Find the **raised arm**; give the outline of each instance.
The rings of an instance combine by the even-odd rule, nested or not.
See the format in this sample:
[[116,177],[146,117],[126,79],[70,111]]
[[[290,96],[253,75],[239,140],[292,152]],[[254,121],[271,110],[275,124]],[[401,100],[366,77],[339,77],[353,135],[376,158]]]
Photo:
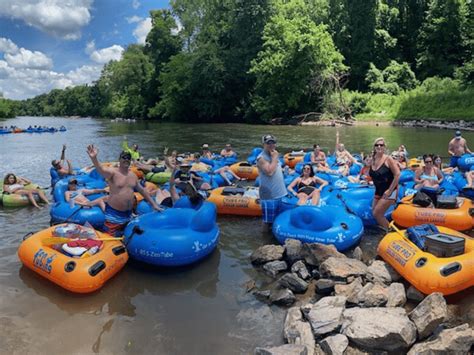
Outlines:
[[278,153],[275,149],[271,154],[271,162],[266,161],[262,156],[257,162],[257,166],[267,175],[272,176],[275,172],[279,163],[278,157]]
[[147,190],[145,190],[139,182],[138,179],[135,188],[135,190],[141,194],[144,198],[153,208],[154,209],[158,211],[162,211],[163,209],[158,206],[153,198],[151,198],[151,197]]
[[171,174],[170,179],[170,194],[173,201],[174,204],[180,197],[178,193],[177,192],[175,184],[175,179],[176,167],[174,167]]
[[61,157],[60,156],[60,161],[64,161],[65,160],[65,156],[66,146],[65,143],[62,148]]
[[108,168],[104,168],[99,162],[97,157],[98,153],[98,149],[93,145],[89,145],[87,148],[87,152],[94,166],[97,170],[101,176],[102,176],[106,179],[110,179],[113,176],[114,172],[112,169]]

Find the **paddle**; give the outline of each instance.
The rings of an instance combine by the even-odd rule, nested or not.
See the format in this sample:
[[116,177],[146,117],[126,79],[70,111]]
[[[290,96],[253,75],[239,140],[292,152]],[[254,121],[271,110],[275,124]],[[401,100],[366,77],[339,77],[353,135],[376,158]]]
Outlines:
[[399,229],[396,226],[394,221],[390,222],[389,226],[391,229],[392,227],[394,231],[405,239],[409,240],[403,232]]

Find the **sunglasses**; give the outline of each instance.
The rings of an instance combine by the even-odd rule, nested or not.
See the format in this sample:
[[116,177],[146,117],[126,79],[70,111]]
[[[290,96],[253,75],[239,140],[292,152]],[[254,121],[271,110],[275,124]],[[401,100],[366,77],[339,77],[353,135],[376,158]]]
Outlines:
[[383,147],[386,145],[384,144],[374,144],[374,147]]
[[303,170],[311,170],[311,167],[304,167]]
[[434,161],[431,160],[425,161],[426,165],[428,163],[432,163]]
[[131,161],[131,157],[129,156],[123,156],[119,158],[122,160],[129,161]]

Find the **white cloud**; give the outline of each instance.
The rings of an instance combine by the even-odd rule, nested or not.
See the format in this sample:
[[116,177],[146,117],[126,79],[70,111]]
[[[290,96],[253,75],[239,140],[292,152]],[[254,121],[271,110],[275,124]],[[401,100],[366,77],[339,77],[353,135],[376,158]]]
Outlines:
[[88,42],[87,42],[85,50],[85,53],[90,55],[92,53],[95,51],[95,41],[93,40]]
[[18,48],[16,44],[11,41],[11,40],[6,38],[0,37],[0,52],[10,53],[14,53],[18,52]]
[[145,44],[147,34],[149,33],[152,27],[152,25],[151,18],[147,18],[139,22],[137,26],[133,32],[134,37],[137,39],[137,43],[141,44]]
[[[98,50],[94,50],[90,53],[90,57],[95,63],[103,64],[107,63],[112,60],[120,60],[123,52],[124,48],[119,45],[112,45],[112,46]],[[94,47],[89,46],[89,43],[85,51],[95,48],[95,45],[93,44]]]
[[46,69],[52,69],[53,63],[51,59],[41,52],[37,51],[32,51],[22,48],[20,48],[18,52],[13,54],[6,53],[4,57],[9,66],[16,68]]
[[0,16],[23,20],[24,22],[45,32],[65,39],[78,39],[81,35],[81,28],[87,25],[90,21],[91,17],[90,10],[92,6],[93,0],[0,0]]
[[140,2],[137,0],[133,0],[132,2],[132,6],[134,9],[138,9],[139,6],[140,8]]
[[[85,65],[65,73],[61,73],[51,70],[53,63],[51,59],[41,52],[20,48],[10,40],[6,38],[0,38],[0,51],[4,51],[4,60],[0,59],[0,91],[6,98],[15,99],[23,99],[41,94],[49,91],[53,89],[63,89],[70,86],[74,86],[93,82],[99,78],[103,65],[98,64],[90,65]],[[105,58],[109,52],[114,53],[114,47],[122,47],[118,46],[113,46],[99,51],[95,50],[95,44],[93,41],[88,43],[88,48],[93,50],[91,55],[96,52],[102,55],[100,58]]]
[[132,24],[130,23],[135,23],[139,22],[143,20],[143,18],[135,15],[131,17],[127,17],[126,19],[127,23]]

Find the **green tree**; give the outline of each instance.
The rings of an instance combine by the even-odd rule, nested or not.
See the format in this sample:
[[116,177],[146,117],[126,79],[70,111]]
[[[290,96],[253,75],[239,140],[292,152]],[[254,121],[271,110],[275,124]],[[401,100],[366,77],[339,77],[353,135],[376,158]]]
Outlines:
[[465,44],[463,40],[462,31],[464,18],[462,11],[464,7],[462,0],[432,0],[429,4],[426,19],[421,29],[419,37],[419,54],[417,60],[417,67],[420,73],[420,78],[425,78],[431,76],[452,76],[456,67],[462,64],[466,54]]
[[250,72],[256,76],[256,83],[253,104],[257,112],[261,113],[264,119],[268,119],[277,115],[289,115],[317,109],[321,97],[320,90],[325,88],[317,87],[314,83],[324,83],[326,78],[344,69],[341,54],[337,51],[325,25],[318,25],[312,21],[307,6],[303,0],[275,1],[275,8],[274,13],[266,24],[263,35],[264,44],[256,59],[252,61],[252,66]]

